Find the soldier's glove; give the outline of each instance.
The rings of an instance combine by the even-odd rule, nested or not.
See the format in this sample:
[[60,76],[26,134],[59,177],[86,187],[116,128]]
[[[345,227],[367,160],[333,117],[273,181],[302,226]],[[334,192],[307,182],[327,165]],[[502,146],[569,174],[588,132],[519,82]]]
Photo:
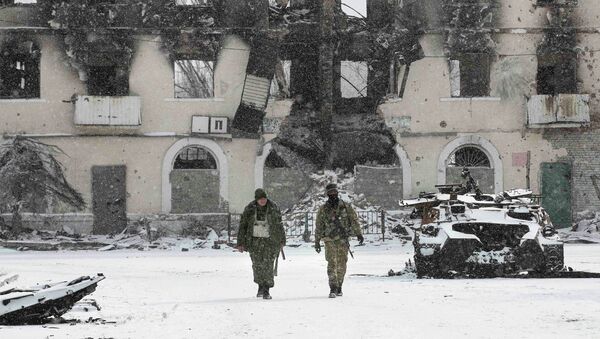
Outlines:
[[315,242],[315,251],[318,253],[322,252],[321,251],[321,247],[320,242]]
[[364,241],[364,237],[360,234],[356,236],[358,237],[357,238],[359,242],[359,245],[363,245]]

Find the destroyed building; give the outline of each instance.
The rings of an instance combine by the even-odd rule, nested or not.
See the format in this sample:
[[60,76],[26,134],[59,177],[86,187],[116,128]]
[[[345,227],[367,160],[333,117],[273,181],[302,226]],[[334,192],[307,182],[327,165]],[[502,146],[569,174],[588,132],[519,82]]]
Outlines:
[[83,194],[90,208],[79,214],[51,201],[30,211],[43,213],[29,216],[32,225],[76,224],[80,232],[121,232],[127,220],[160,213],[166,224],[177,227],[196,219],[209,223],[227,223],[229,213],[241,213],[255,188],[264,186],[283,207],[290,207],[310,186],[309,172],[339,166],[355,173],[355,190],[388,210],[396,208],[398,199],[434,189],[435,185],[459,181],[461,169],[468,166],[484,192],[497,192],[514,187],[527,187],[543,196],[542,203],[557,225],[568,227],[575,212],[600,207],[600,160],[596,157],[598,112],[596,54],[600,47],[597,18],[600,12],[593,0],[477,0],[365,0],[366,16],[351,11],[347,1],[283,0],[132,0],[90,1],[3,1],[0,12],[0,131],[6,141],[16,135],[26,135],[60,147],[68,156],[63,158],[67,179]]

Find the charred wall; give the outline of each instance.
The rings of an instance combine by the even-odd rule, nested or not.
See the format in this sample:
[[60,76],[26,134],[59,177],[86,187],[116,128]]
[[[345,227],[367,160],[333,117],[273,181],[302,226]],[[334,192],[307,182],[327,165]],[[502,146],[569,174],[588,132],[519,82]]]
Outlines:
[[[408,1],[370,0],[368,4],[368,18],[350,17],[344,14],[338,4],[332,22],[332,35],[315,40],[315,35],[306,32],[315,32],[315,25],[293,26],[285,43],[284,54],[292,56],[292,91],[295,101],[290,114],[282,126],[276,142],[295,152],[317,167],[328,166],[352,169],[355,165],[373,161],[382,164],[392,164],[398,161],[393,148],[396,142],[392,132],[379,116],[377,108],[390,92],[391,68],[407,65],[424,57],[419,38],[423,35],[425,25],[423,11],[418,1]],[[342,97],[340,89],[342,79],[340,63],[345,60],[367,63],[368,77],[366,91],[353,98]],[[333,54],[325,53],[327,43],[334,49]],[[298,46],[302,52],[309,51],[306,55],[298,54]],[[318,88],[314,83],[322,83]]]

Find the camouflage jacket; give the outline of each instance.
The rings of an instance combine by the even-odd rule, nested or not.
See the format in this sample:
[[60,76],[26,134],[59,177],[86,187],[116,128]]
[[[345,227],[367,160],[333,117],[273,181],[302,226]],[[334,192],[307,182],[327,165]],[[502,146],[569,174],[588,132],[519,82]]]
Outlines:
[[357,236],[361,234],[361,231],[357,215],[355,211],[350,204],[340,200],[337,208],[333,208],[327,203],[321,206],[317,214],[315,236],[315,241],[318,242],[322,239],[325,240],[346,239],[351,236]]
[[[259,207],[255,200],[246,206],[242,214],[237,239],[237,246],[243,246],[248,250],[252,250],[253,234],[253,229],[257,210]],[[269,239],[274,248],[283,245],[285,245],[286,239],[281,217],[281,213],[277,205],[270,200],[268,200],[266,207],[266,219],[270,225],[269,230],[270,234]]]

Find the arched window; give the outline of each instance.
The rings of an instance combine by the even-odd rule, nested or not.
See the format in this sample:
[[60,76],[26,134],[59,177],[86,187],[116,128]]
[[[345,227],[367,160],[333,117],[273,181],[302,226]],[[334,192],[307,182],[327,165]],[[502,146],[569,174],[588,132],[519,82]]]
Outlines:
[[217,169],[217,163],[215,159],[211,153],[203,147],[195,146],[191,146],[183,149],[177,156],[174,164],[173,169]]
[[458,149],[449,156],[448,163],[448,167],[478,167],[491,168],[490,161],[486,153],[477,147],[471,146],[466,146]]

